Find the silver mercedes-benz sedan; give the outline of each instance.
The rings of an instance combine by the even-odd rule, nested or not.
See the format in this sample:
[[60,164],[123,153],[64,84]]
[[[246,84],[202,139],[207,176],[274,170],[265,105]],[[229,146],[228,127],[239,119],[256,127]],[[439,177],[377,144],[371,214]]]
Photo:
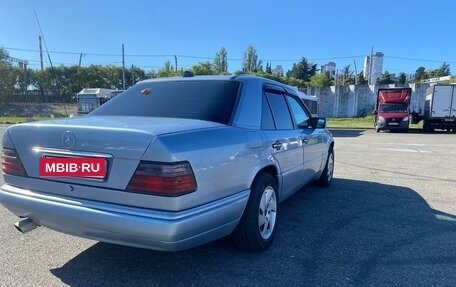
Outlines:
[[313,180],[324,187],[332,182],[334,166],[334,142],[323,118],[313,118],[292,87],[266,79],[252,76],[212,76],[154,79],[141,82],[92,112],[88,116],[12,125],[5,131],[2,143],[2,168],[5,182],[0,191],[0,203],[22,219],[14,225],[22,232],[27,232],[40,225],[68,234],[123,245],[167,251],[175,251],[194,247],[231,234],[237,246],[246,250],[259,251],[268,248],[273,240],[280,214],[279,203]]

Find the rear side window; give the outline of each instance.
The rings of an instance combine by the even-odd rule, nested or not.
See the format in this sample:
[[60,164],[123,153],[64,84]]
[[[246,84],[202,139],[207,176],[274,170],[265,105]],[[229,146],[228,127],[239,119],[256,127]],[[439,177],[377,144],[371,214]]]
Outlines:
[[174,81],[152,82],[141,83],[135,86],[109,101],[90,114],[91,115],[134,116],[181,118],[195,119],[216,122],[224,124],[228,124],[232,116],[240,87],[240,83],[233,81],[212,80],[210,81]]
[[262,105],[262,117],[261,128],[267,130],[274,130],[275,128],[275,126],[273,118],[269,105],[265,96],[263,96]]
[[269,92],[265,92],[266,97],[268,101],[274,118],[276,129],[282,130],[287,129],[294,129],[294,127],[288,107],[288,106],[283,95]]

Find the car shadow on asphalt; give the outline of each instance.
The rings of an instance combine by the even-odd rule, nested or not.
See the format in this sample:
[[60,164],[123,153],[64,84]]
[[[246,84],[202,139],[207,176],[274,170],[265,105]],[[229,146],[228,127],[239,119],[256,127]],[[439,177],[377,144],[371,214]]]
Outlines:
[[170,253],[120,246],[104,243],[98,243],[79,254],[61,267],[49,270],[64,283],[73,286],[281,286],[456,286],[456,216],[432,209],[416,192],[408,188],[371,182],[335,178],[330,188],[308,186],[280,205],[280,215],[279,228],[274,243],[269,250],[258,254],[239,251],[226,238],[186,251]]
[[350,129],[339,128],[335,129],[330,129],[331,134],[336,138],[337,137],[358,137],[364,134],[367,131],[364,129]]

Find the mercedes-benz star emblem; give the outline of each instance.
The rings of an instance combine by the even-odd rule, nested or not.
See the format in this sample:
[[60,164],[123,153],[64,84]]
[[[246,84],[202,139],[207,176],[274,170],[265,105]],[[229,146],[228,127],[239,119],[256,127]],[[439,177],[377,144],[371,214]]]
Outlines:
[[76,139],[74,135],[71,131],[67,131],[63,134],[62,141],[64,146],[68,148],[71,148],[75,143]]

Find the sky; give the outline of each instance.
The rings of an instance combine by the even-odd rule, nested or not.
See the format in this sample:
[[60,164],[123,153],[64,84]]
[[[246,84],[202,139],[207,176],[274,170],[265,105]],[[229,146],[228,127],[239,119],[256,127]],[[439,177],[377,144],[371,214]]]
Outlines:
[[178,68],[188,69],[193,65],[203,61],[212,61],[217,51],[223,47],[228,51],[230,73],[241,69],[243,55],[249,44],[255,48],[265,67],[267,61],[273,66],[282,65],[285,72],[303,57],[320,66],[332,61],[336,63],[338,71],[349,64],[351,70],[362,71],[365,57],[373,51],[384,53],[383,70],[392,73],[414,73],[417,68],[436,69],[444,62],[449,63],[452,73],[456,75],[456,52],[455,21],[456,1],[450,0],[419,1],[399,0],[349,0],[341,1],[335,0],[315,1],[293,0],[272,1],[268,0],[225,1],[195,0],[190,1],[172,0],[133,0],[129,1],[107,0],[83,0],[75,1],[53,0],[0,0],[0,46],[7,50],[10,56],[28,61],[31,68],[40,69],[39,42],[38,37],[43,34],[44,67],[50,66],[46,50],[54,65],[78,65],[81,53],[81,65],[122,65],[122,43],[124,48],[126,66],[136,65],[147,71],[161,69],[165,61],[170,61],[174,66],[174,55],[177,56]]

